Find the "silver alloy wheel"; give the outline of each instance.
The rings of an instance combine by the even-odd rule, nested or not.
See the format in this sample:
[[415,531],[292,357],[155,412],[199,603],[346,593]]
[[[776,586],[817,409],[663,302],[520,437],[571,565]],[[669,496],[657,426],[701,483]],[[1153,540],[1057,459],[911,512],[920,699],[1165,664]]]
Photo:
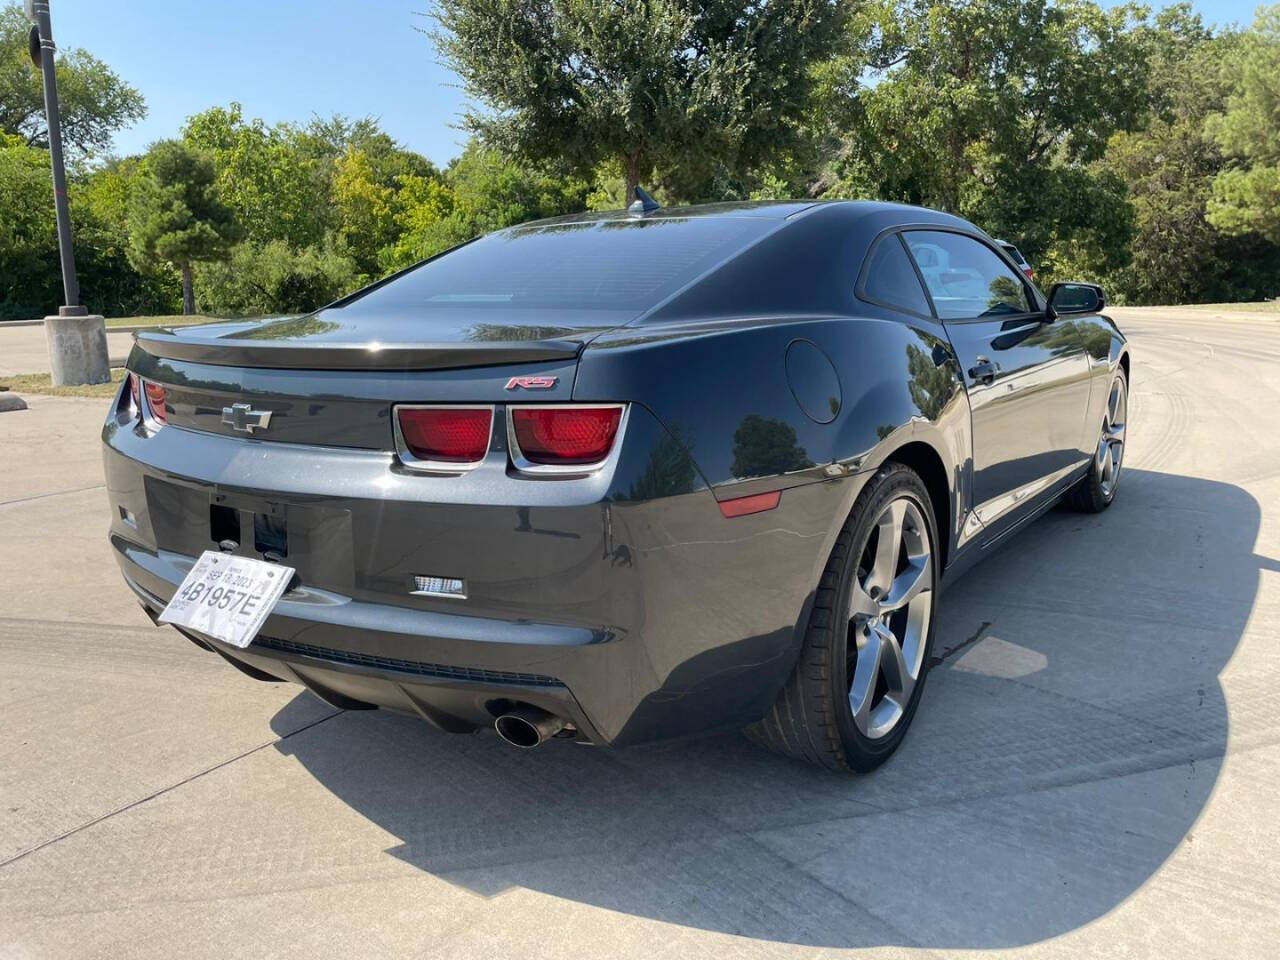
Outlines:
[[1117,375],[1112,384],[1104,417],[1096,458],[1100,487],[1105,500],[1110,500],[1113,496],[1119,477],[1123,459],[1127,414],[1127,392],[1124,378]]
[[856,564],[851,591],[846,670],[849,686],[849,700],[856,728],[869,739],[881,739],[895,729],[904,714],[922,670],[933,600],[932,545],[928,526],[915,499],[903,495],[887,504],[878,518]]

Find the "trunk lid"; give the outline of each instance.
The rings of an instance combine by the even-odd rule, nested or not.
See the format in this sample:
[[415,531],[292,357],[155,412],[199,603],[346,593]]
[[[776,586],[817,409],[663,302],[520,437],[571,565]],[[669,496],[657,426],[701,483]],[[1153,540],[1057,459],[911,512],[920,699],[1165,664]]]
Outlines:
[[302,317],[221,323],[138,332],[136,346],[152,357],[224,366],[277,369],[409,371],[451,369],[574,359],[587,339],[630,320],[632,315],[614,311],[593,312],[566,323],[563,316],[551,316],[552,311],[439,310],[415,314],[362,310],[356,305],[332,307]]
[[[215,324],[138,333],[127,367],[138,375],[165,388],[166,425],[253,440],[389,451],[395,448],[390,412],[395,403],[459,404],[500,403],[516,398],[551,402],[571,399],[578,354],[585,340],[613,323],[574,327],[508,323],[501,329],[462,329],[447,324],[363,323],[326,320],[323,312],[302,318]],[[234,404],[247,404],[251,411],[271,414],[266,428],[237,429]],[[425,332],[432,340],[389,342],[392,327]],[[513,378],[537,377],[538,388],[508,387]]]

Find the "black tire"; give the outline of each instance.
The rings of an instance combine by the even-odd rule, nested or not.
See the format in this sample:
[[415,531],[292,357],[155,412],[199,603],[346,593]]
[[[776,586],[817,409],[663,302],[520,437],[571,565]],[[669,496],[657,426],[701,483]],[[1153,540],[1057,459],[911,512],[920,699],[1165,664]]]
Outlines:
[[[900,744],[913,718],[926,681],[936,622],[939,535],[927,489],[915,471],[903,464],[889,463],[882,467],[860,493],[838,537],[820,581],[798,662],[769,714],[746,731],[750,738],[776,752],[838,771],[869,772],[883,763]],[[850,704],[847,656],[851,628],[849,612],[855,570],[880,515],[892,501],[905,496],[916,503],[927,527],[931,554],[930,613],[918,679],[895,728],[874,741],[857,729]]]
[[[1064,498],[1068,505],[1077,512],[1092,513],[1099,513],[1106,509],[1114,500],[1118,488],[1119,466],[1115,467],[1115,480],[1109,486],[1104,484],[1102,472],[1099,466],[1099,458],[1095,455],[1092,460],[1088,473],[1067,491]],[[1127,416],[1127,377],[1123,366],[1119,365],[1108,389],[1108,402],[1112,391],[1118,381],[1124,396],[1126,420]],[[1104,422],[1101,429],[1104,433],[1108,426],[1104,410]],[[1100,432],[1099,445],[1103,437]]]

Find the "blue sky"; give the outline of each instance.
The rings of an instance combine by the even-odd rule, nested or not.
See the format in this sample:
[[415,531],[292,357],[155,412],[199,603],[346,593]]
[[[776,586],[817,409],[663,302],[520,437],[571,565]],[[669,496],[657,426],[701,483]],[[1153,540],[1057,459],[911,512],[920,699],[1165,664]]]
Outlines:
[[[105,61],[146,96],[149,114],[144,121],[117,135],[114,147],[122,154],[141,151],[150,141],[176,135],[186,117],[213,105],[241,101],[248,117],[259,116],[268,121],[306,121],[313,114],[375,115],[393,137],[442,165],[459,153],[466,135],[454,128],[466,101],[453,75],[440,64],[430,39],[414,29],[430,23],[415,12],[430,9],[429,0],[132,0],[52,0],[54,37],[60,46],[82,46]],[[1251,22],[1255,0],[1195,0],[1195,6],[1209,22]]]
[[185,118],[212,105],[241,101],[246,115],[270,121],[306,121],[314,114],[376,115],[390,135],[441,165],[458,154],[467,136],[455,128],[465,100],[454,76],[441,65],[430,39],[413,28],[430,26],[429,20],[414,13],[431,7],[428,0],[129,0],[51,0],[52,29],[59,47],[83,47],[104,61],[146,96],[148,117],[115,137],[115,149],[122,154],[141,151],[151,141],[176,135]]

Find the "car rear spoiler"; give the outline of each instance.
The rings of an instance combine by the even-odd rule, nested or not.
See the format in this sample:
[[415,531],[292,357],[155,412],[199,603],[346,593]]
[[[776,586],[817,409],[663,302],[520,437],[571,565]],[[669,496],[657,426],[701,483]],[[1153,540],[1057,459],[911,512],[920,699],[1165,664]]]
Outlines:
[[584,342],[574,339],[428,343],[295,343],[228,337],[216,338],[185,336],[175,331],[140,331],[135,334],[136,347],[153,357],[226,366],[276,369],[413,371],[533,363],[577,358]]

